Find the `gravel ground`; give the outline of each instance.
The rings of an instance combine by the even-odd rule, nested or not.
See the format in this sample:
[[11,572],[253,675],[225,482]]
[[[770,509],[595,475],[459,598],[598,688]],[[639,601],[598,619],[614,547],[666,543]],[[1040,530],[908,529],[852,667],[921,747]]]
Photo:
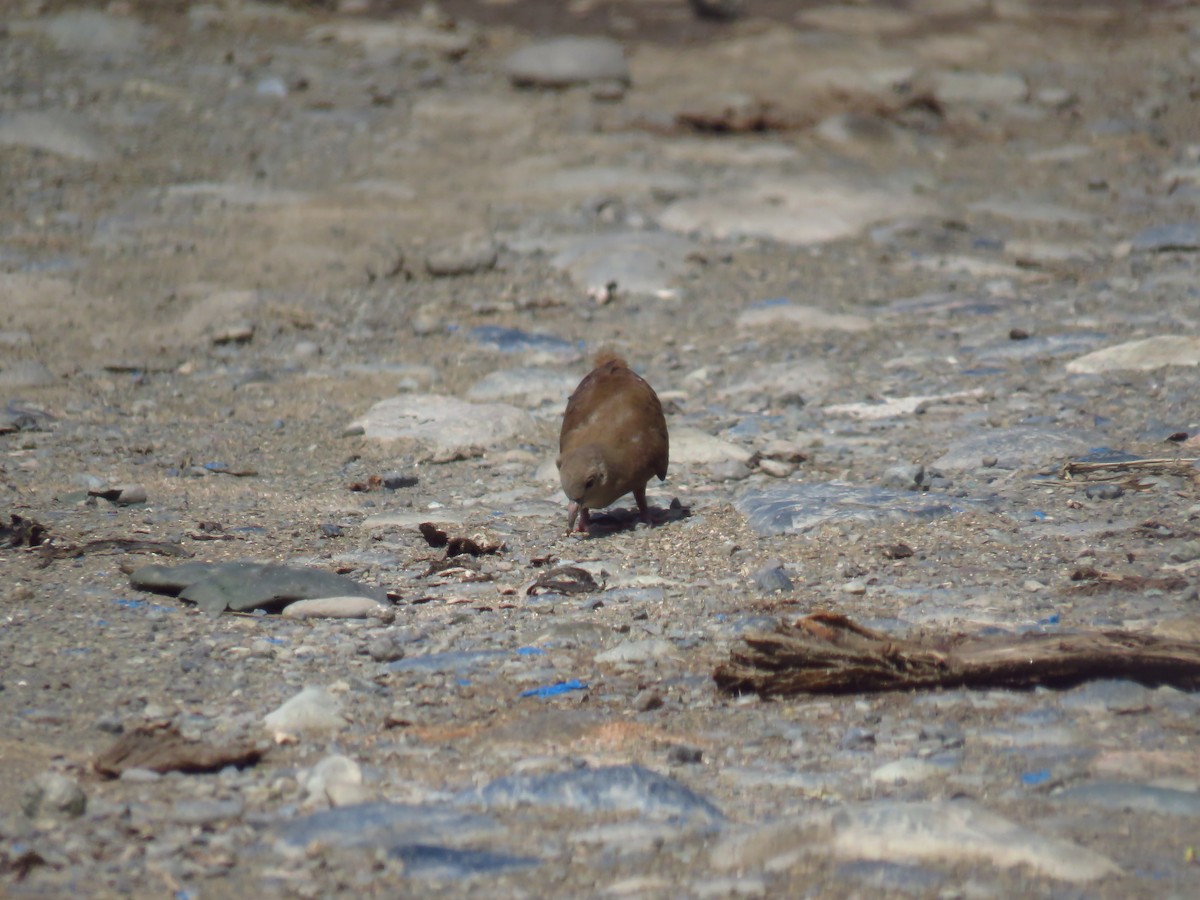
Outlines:
[[[1198,369],[1200,362],[1200,11],[1185,4],[937,0],[849,5],[653,2],[475,4],[31,3],[6,6],[0,32],[0,482],[5,500],[0,594],[0,893],[14,897],[619,896],[1187,897],[1194,893],[1200,790],[1196,694],[1170,686],[1102,678],[1065,689],[964,689],[763,699],[722,693],[711,675],[750,634],[826,609],[896,638],[1126,630],[1195,642],[1200,539]],[[617,349],[660,393],[671,429],[671,473],[649,491],[661,525],[636,524],[627,497],[587,535],[570,536],[553,461],[565,399],[601,348]],[[287,565],[322,598],[336,572],[346,595],[315,611],[257,602],[269,570],[218,569],[238,561]],[[236,572],[229,596],[246,611],[205,612],[178,591],[215,571]],[[417,529],[427,522],[485,552],[450,557]],[[135,741],[176,747],[176,763],[111,749]],[[692,5],[733,8],[729,21],[698,20]]]

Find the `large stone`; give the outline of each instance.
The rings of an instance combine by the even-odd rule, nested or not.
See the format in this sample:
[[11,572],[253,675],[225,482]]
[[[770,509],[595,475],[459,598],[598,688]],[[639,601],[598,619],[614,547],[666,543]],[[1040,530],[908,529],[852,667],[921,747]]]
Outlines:
[[671,292],[676,282],[691,266],[690,257],[698,248],[696,244],[677,235],[651,232],[624,232],[620,233],[579,237],[566,246],[551,259],[551,265],[567,274],[584,291],[599,291],[614,283],[619,294],[659,295]]
[[0,117],[0,146],[21,146],[84,162],[98,162],[111,157],[111,150],[93,132],[90,126],[80,119],[67,113],[33,112],[17,112]]
[[952,442],[944,454],[932,463],[932,467],[944,471],[969,471],[982,468],[984,459],[992,460],[991,467],[1003,469],[1035,469],[1067,457],[1087,452],[1103,441],[1094,433],[1030,426],[987,429]]
[[751,527],[760,535],[796,534],[805,532],[830,521],[889,522],[926,522],[964,510],[964,506],[947,496],[931,492],[919,494],[876,487],[863,487],[833,482],[812,484],[790,482],[759,490],[748,491],[736,501],[735,506],[747,519]]
[[382,442],[403,440],[412,441],[431,452],[435,461],[478,456],[486,449],[527,439],[535,433],[536,427],[528,413],[515,407],[502,404],[475,404],[453,397],[424,394],[415,394],[386,399],[378,402],[350,426],[351,430],[361,429],[367,439]]
[[1088,882],[1120,874],[1121,870],[1113,861],[1099,853],[1065,840],[1041,835],[969,801],[915,803],[883,801],[845,806],[832,811],[783,820],[730,836],[716,845],[711,861],[720,870],[764,867],[779,870],[810,854],[829,854],[842,859],[906,862],[935,861],[976,865],[984,863],[1004,868],[1026,866],[1040,875],[1071,882]]
[[672,464],[697,465],[706,465],[723,460],[730,459],[745,463],[751,458],[752,452],[745,448],[707,433],[698,428],[680,426],[670,428],[670,460]]
[[302,599],[351,596],[364,598],[379,606],[387,604],[386,592],[369,587],[345,576],[319,569],[248,562],[213,563],[191,562],[175,566],[151,565],[141,567],[130,574],[130,586],[136,589],[171,595],[195,603],[201,610],[216,614],[228,609],[243,612],[259,609],[274,611]]
[[794,178],[765,178],[753,180],[744,187],[675,202],[663,212],[660,222],[663,227],[682,233],[697,233],[709,238],[758,237],[796,245],[820,244],[856,235],[869,225],[883,221],[932,215],[938,210],[935,203],[919,196],[907,187],[860,185],[830,177],[805,176]]
[[309,685],[263,718],[263,723],[267,729],[278,735],[295,735],[305,733],[311,734],[338,731],[348,723],[341,713],[340,704],[336,697],[323,687]]
[[514,85],[533,87],[563,87],[596,81],[615,81],[627,84],[630,79],[629,67],[622,46],[609,38],[568,36],[541,41],[517,50],[505,60],[502,68]]
[[851,314],[829,312],[815,307],[792,303],[782,298],[755,303],[738,315],[737,325],[742,329],[763,328],[769,329],[782,328],[800,331],[840,331],[857,332],[869,329],[872,323],[864,317]]
[[717,823],[724,818],[719,809],[708,800],[677,781],[637,765],[622,765],[546,773],[518,774],[499,778],[481,787],[464,791],[458,795],[458,802],[466,804],[482,804],[489,808],[510,808],[526,806],[565,808],[584,813],[611,812],[632,812],[651,818],[693,818]]
[[1068,363],[1066,367],[1067,371],[1074,374],[1096,374],[1117,370],[1137,370],[1146,371],[1171,366],[1200,366],[1200,336],[1170,335],[1161,335],[1113,346],[1087,354]]

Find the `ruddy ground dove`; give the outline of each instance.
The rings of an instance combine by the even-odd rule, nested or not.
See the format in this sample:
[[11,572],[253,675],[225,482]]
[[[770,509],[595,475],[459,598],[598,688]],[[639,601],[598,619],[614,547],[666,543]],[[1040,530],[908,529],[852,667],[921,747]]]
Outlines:
[[643,521],[651,523],[645,494],[646,484],[654,474],[662,481],[667,475],[669,440],[662,406],[653,388],[614,353],[602,352],[595,358],[594,369],[583,379],[568,400],[560,436],[560,451],[557,461],[562,486],[570,501],[568,529],[588,530],[591,510],[603,508],[632,491]]

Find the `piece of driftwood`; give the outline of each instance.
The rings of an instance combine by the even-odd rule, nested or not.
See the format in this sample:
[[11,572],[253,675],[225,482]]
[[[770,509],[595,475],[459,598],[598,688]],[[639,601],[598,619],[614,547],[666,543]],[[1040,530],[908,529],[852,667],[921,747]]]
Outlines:
[[93,765],[97,772],[110,777],[119,777],[122,772],[131,768],[147,769],[161,773],[176,771],[187,773],[199,773],[214,772],[231,765],[242,767],[253,765],[263,756],[263,750],[253,744],[242,742],[218,745],[184,738],[176,727],[148,725],[140,727],[122,736],[110,747],[95,759]]
[[1182,688],[1200,688],[1200,643],[1118,631],[1011,635],[981,638],[958,636],[944,641],[896,639],[861,626],[842,615],[822,612],[801,618],[793,626],[744,635],[744,646],[732,651],[730,661],[718,666],[713,676],[719,687],[733,693],[757,693],[763,696],[786,696],[807,693],[850,693],[955,687],[1000,688],[1065,687],[1096,678],[1124,678],[1152,686],[1167,684]]

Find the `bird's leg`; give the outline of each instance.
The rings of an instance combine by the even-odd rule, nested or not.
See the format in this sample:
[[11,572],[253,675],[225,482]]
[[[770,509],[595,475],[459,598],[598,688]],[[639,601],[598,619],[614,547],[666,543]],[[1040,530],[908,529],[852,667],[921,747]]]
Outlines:
[[638,488],[634,488],[632,492],[638,507],[641,521],[650,526],[654,524],[646,498],[645,486]]

